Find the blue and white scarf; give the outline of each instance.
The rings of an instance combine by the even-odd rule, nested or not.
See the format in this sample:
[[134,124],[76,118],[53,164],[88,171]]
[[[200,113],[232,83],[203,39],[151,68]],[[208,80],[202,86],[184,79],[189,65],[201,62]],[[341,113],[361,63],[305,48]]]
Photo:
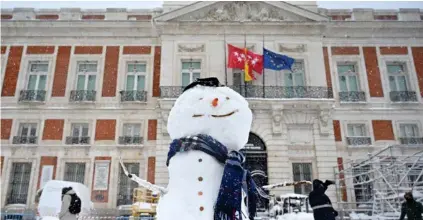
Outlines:
[[[232,151],[228,153],[228,149],[218,141],[207,135],[201,135],[191,136],[173,140],[170,146],[166,163],[168,167],[171,158],[177,153],[192,150],[199,150],[212,156],[221,163],[225,165],[221,184],[217,200],[215,205],[214,216],[214,220],[232,220],[253,219],[256,213],[257,195],[257,187],[251,176],[250,172],[242,167],[244,156],[240,153],[236,151]],[[242,203],[242,191],[246,192],[248,204],[248,212],[249,216],[243,216],[241,211]]]

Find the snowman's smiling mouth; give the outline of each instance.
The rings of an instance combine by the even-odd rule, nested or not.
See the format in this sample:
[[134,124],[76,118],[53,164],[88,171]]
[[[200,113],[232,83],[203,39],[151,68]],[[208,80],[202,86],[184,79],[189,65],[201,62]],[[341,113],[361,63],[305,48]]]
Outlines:
[[[226,114],[220,115],[213,115],[213,114],[209,116],[216,118],[219,118],[226,117],[230,116],[236,113],[237,112],[239,111],[237,110],[235,110],[231,112]],[[201,114],[195,114],[191,117],[202,117],[205,115]]]

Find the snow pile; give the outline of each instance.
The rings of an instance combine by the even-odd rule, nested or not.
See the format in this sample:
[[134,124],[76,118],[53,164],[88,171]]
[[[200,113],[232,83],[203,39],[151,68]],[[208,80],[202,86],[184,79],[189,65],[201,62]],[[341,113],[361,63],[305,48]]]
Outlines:
[[370,220],[375,218],[372,217],[362,213],[357,213],[354,212],[350,213],[350,219],[353,220]]
[[276,220],[314,220],[313,214],[309,213],[288,213],[290,214],[281,215],[283,216],[278,216],[278,219]]

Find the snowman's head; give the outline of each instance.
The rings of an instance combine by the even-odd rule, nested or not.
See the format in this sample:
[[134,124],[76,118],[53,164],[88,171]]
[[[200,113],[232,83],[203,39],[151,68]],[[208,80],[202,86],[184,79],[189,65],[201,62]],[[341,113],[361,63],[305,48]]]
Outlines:
[[170,112],[167,125],[168,133],[172,139],[178,139],[183,137],[201,134],[209,135],[225,145],[228,149],[235,150],[239,150],[247,143],[252,122],[252,113],[246,100],[238,93],[228,87],[220,86],[216,78],[207,78],[205,79],[200,79],[188,86],[180,97],[176,101]]

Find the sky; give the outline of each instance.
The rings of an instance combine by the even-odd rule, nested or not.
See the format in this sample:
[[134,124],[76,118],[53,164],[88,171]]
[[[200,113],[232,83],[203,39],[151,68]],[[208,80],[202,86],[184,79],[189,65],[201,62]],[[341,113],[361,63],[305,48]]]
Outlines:
[[[1,8],[29,7],[32,8],[66,8],[73,7],[87,9],[118,8],[133,8],[131,9],[140,8],[154,8],[162,6],[163,1],[94,1],[4,1],[0,1]],[[387,9],[410,8],[419,8],[423,9],[423,1],[317,1],[319,7],[324,8],[333,9],[342,8],[340,9],[361,8]]]

